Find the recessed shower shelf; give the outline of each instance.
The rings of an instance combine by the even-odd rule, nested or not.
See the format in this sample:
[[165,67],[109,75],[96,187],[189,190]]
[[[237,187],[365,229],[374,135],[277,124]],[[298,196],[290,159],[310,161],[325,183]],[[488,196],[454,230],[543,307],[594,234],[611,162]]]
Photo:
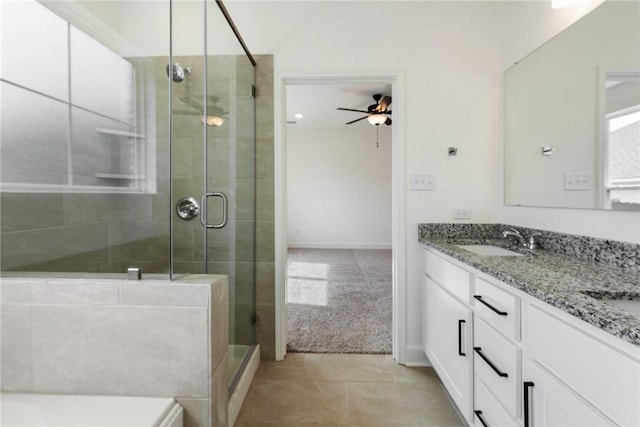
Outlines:
[[145,179],[145,177],[140,175],[128,174],[103,173],[96,173],[96,178],[103,179],[109,179],[132,180],[141,180]]
[[103,134],[118,136],[128,137],[141,138],[146,138],[146,136],[147,135],[134,132],[119,130],[104,128],[95,128],[96,132]]

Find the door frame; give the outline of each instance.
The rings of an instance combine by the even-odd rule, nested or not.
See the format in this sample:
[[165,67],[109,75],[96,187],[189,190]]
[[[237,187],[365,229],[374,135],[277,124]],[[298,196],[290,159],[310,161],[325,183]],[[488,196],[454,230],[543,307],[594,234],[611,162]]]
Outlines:
[[274,140],[275,258],[275,360],[283,360],[286,354],[287,334],[286,277],[288,240],[287,235],[287,198],[286,191],[287,165],[286,100],[285,91],[287,86],[294,85],[380,82],[392,85],[394,112],[392,131],[392,327],[392,356],[400,363],[405,363],[406,335],[406,313],[407,309],[406,294],[406,251],[406,183],[405,98],[406,100],[404,70],[381,71],[377,70],[364,70],[359,72],[337,72],[333,71],[321,72],[276,72],[274,80]]

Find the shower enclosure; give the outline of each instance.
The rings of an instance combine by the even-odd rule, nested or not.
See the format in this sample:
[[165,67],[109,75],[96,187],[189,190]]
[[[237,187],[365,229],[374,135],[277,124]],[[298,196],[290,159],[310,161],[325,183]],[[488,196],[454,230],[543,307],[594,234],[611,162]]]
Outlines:
[[229,382],[230,391],[255,342],[255,62],[237,36],[222,3],[211,0],[189,1],[25,1],[0,3],[2,54],[0,81],[0,185],[1,233],[0,260],[3,274],[20,275],[74,273],[126,273],[129,268],[141,269],[143,277],[157,274],[171,279],[187,274],[224,274],[229,276],[230,315]]

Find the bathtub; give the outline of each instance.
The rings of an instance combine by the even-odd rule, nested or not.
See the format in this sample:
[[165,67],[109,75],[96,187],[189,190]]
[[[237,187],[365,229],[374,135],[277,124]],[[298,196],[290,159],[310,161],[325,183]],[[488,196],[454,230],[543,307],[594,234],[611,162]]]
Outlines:
[[0,425],[4,427],[50,426],[69,427],[182,427],[182,408],[173,398],[158,398],[107,396],[1,393],[0,398]]

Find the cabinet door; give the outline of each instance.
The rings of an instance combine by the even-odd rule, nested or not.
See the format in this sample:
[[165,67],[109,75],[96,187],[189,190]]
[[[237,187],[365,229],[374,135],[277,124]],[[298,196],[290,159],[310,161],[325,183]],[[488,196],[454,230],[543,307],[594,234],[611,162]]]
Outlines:
[[570,388],[619,425],[632,426],[640,426],[640,413],[638,402],[640,402],[640,352],[635,348],[635,356],[604,343],[594,335],[587,333],[586,324],[581,325],[582,320],[574,319],[564,320],[553,313],[558,311],[552,307],[546,307],[540,302],[526,304],[526,322],[523,329],[525,334],[528,357],[552,373]]
[[532,361],[525,358],[523,380],[533,384],[524,390],[525,410],[523,414],[525,427],[537,427],[546,426],[569,427],[611,426],[615,425],[590,406],[580,397],[568,389]]
[[472,404],[472,350],[471,341],[472,337],[471,310],[452,296],[429,278],[425,276],[423,322],[426,354],[452,398],[467,421],[471,424],[473,419],[471,414]]

